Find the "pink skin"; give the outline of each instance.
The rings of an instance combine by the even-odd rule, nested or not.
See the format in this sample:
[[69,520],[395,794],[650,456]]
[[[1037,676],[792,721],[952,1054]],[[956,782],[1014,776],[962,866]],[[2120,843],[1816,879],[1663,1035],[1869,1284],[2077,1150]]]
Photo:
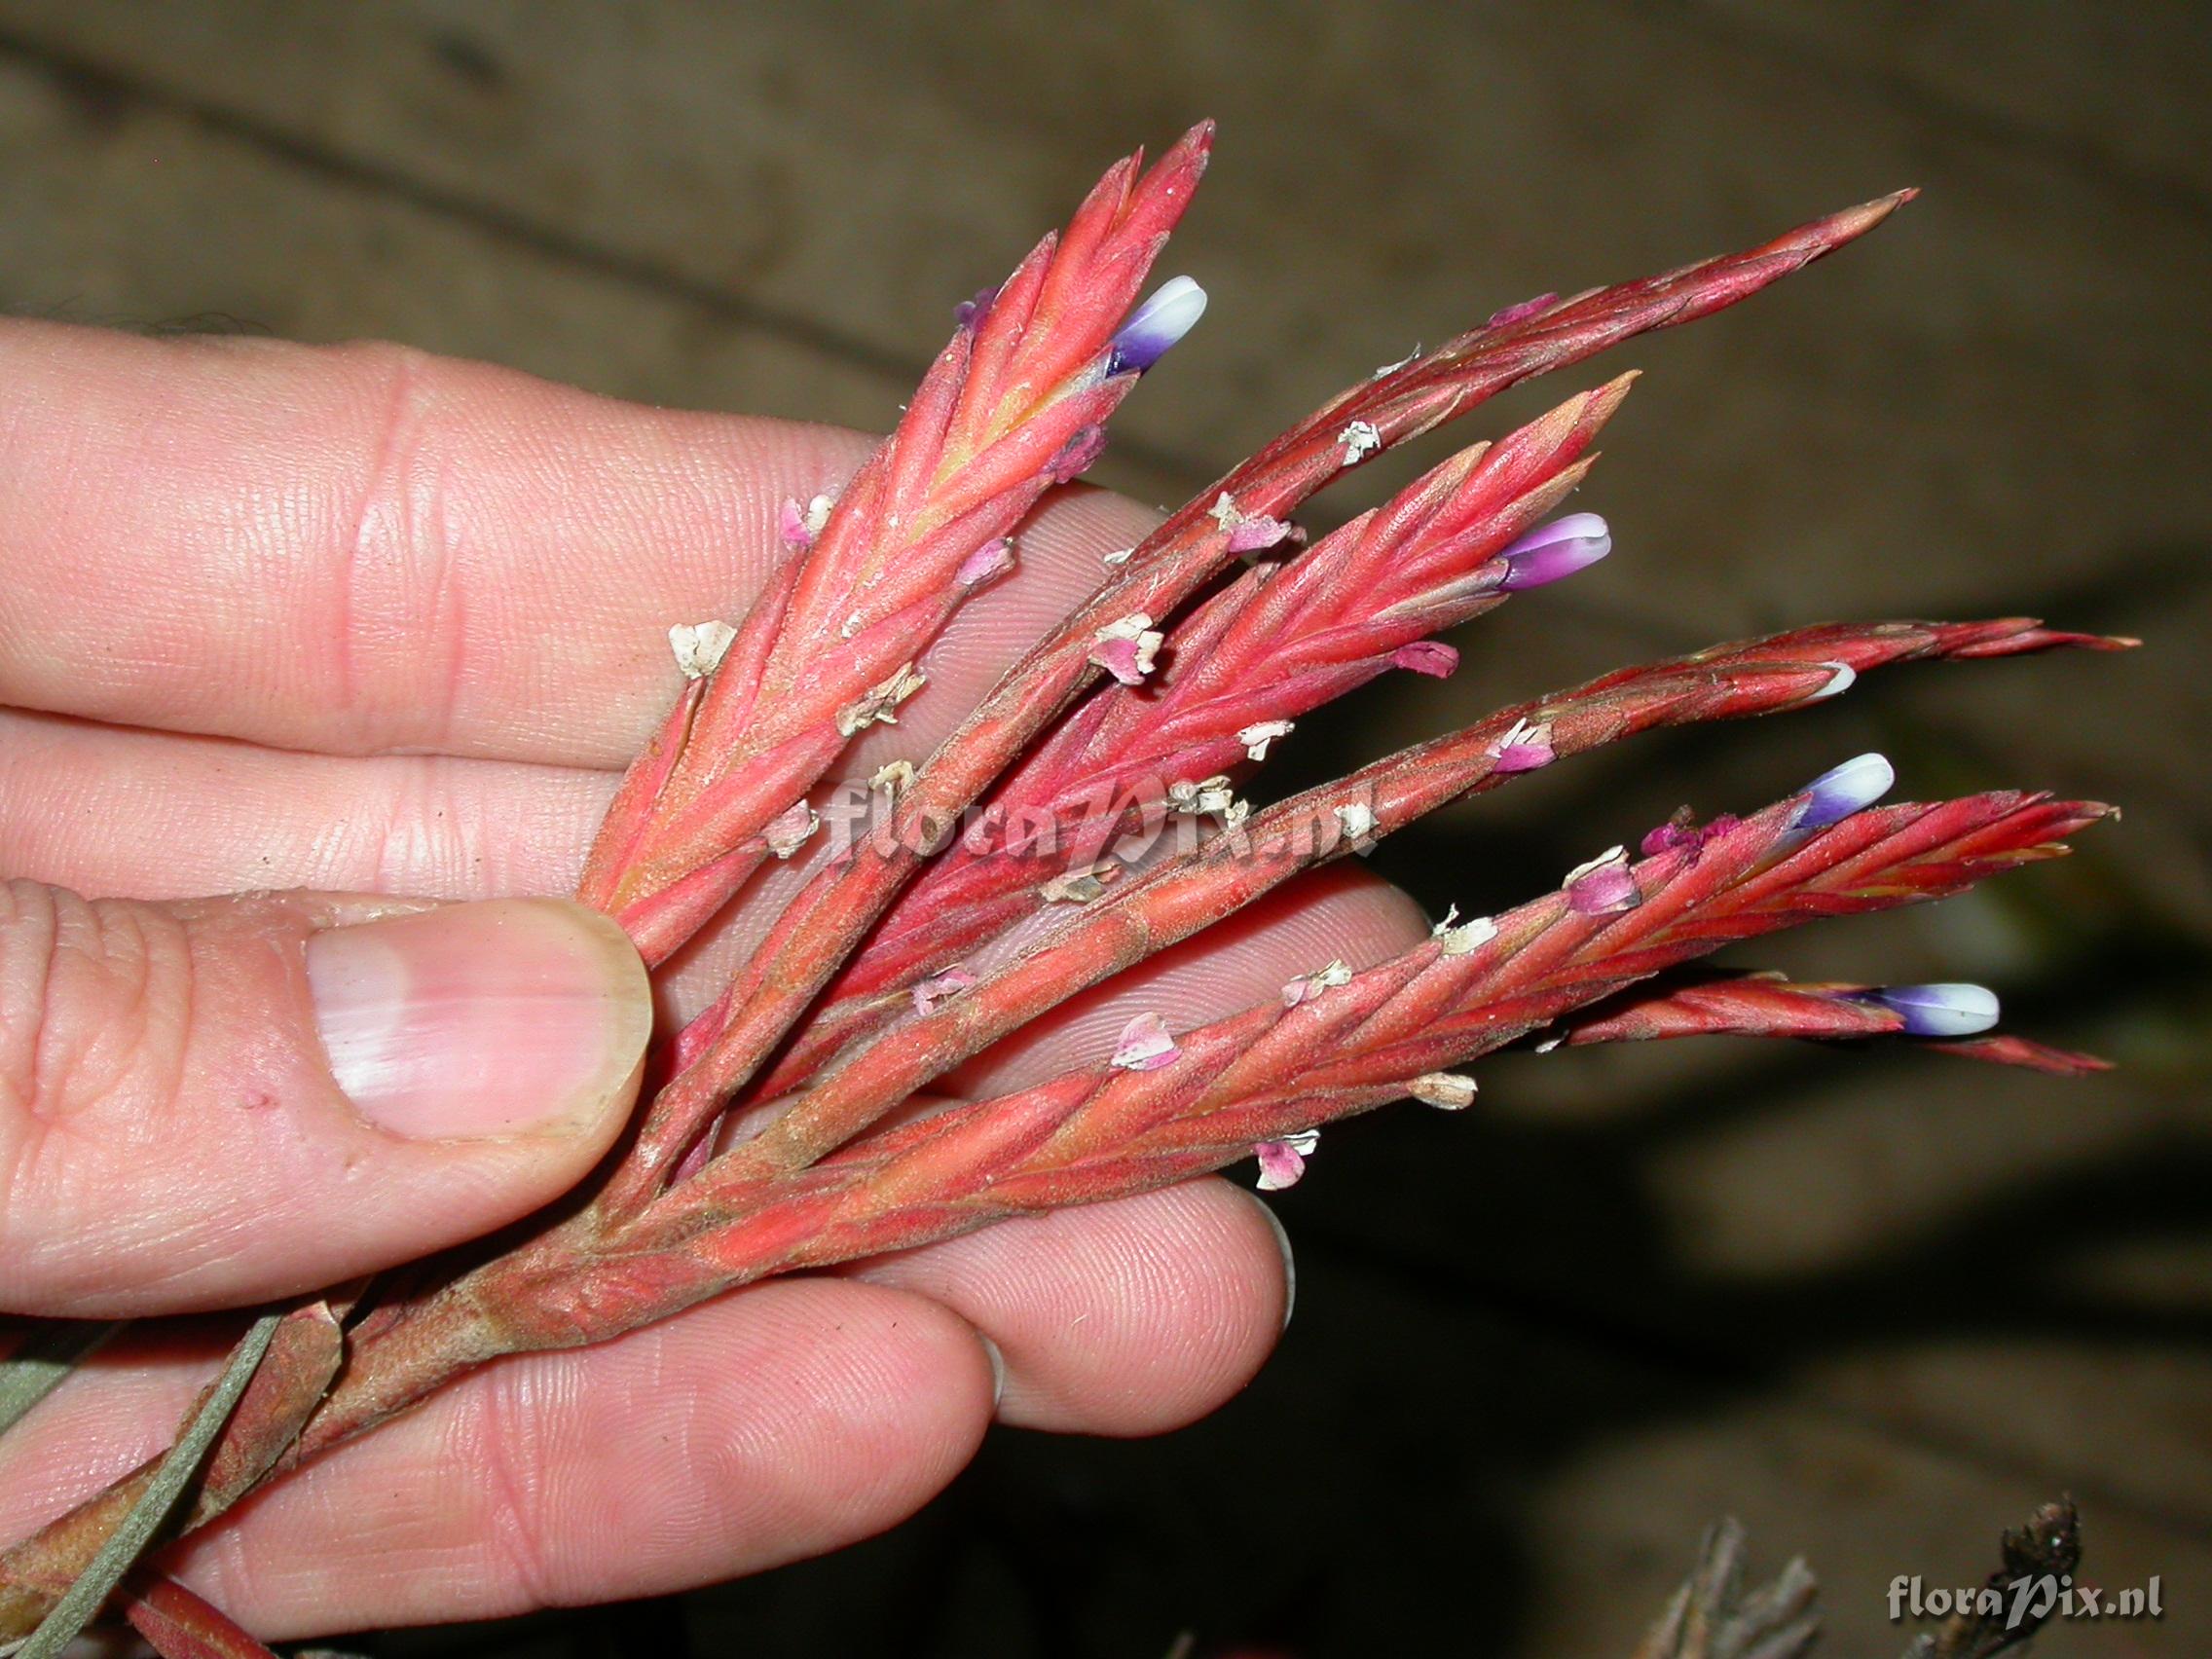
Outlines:
[[[0,872],[96,894],[160,901],[229,889],[302,886],[457,899],[567,891],[620,767],[678,684],[666,627],[730,612],[781,555],[779,505],[841,483],[867,440],[816,426],[630,408],[503,371],[366,346],[316,350],[257,341],[162,343],[15,321],[0,337]],[[987,1336],[1006,1358],[999,1419],[1070,1432],[1153,1433],[1202,1416],[1242,1385],[1272,1347],[1285,1306],[1283,1264],[1272,1223],[1247,1194],[1213,1182],[1005,1227],[830,1278],[760,1286],[598,1349],[509,1360],[246,1507],[179,1557],[187,1579],[267,1638],[650,1593],[754,1569],[866,1536],[913,1510],[959,1470],[994,1414]],[[1094,991],[948,1080],[975,1090],[1096,1056],[1147,1006],[1197,1021],[1263,998],[1334,957],[1374,962],[1420,935],[1410,903],[1352,869],[1238,918],[1230,932]],[[856,747],[853,773],[922,755],[1000,670],[1153,521],[1134,505],[1081,488],[1057,493],[1022,535],[1019,570],[977,594],[929,659],[930,689]],[[0,1539],[15,1538],[160,1444],[214,1349],[169,1334],[159,1365],[135,1377],[143,1343],[114,1348],[0,1444]],[[666,977],[671,1008],[693,1010],[824,853],[821,835],[762,880]],[[448,1472],[459,1455],[497,1471],[457,1500]],[[135,1201],[159,1200],[159,1171],[138,1166]],[[278,1263],[293,1242],[269,1236],[255,1254]],[[71,1213],[50,1225],[82,1232],[103,1218]],[[629,1547],[605,1551],[610,1514]]]

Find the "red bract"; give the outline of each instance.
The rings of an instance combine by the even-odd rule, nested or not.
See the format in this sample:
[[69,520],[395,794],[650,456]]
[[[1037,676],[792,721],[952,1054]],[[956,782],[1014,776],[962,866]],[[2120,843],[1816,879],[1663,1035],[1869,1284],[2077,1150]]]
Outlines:
[[[1268,1187],[1298,1178],[1323,1125],[1403,1096],[1456,1110],[1476,1097],[1463,1064],[1508,1044],[1647,1040],[1710,1033],[1834,1039],[1929,1038],[1971,1057],[2081,1072],[2098,1061],[1983,1034],[1995,1001],[1977,987],[1806,984],[1684,968],[1719,946],[1811,920],[1946,897],[2012,865],[2052,855],[2106,808],[2008,793],[1880,807],[1889,764],[1865,756],[1761,812],[1667,826],[1575,866],[1555,890],[1492,919],[1448,920],[1422,945],[1365,971],[1321,962],[1250,1010],[1190,1029],[1160,1009],[1133,1019],[1111,1053],[1038,1086],[916,1120],[903,1110],[925,1086],[1071,997],[1210,927],[1304,871],[1380,841],[1431,810],[1646,729],[1796,710],[1887,664],[2126,645],[2016,620],[1817,626],[1625,670],[1517,706],[1255,812],[1239,791],[1304,714],[1393,667],[1449,674],[1455,653],[1429,637],[1604,555],[1611,540],[1594,514],[1543,522],[1583,479],[1628,377],[1581,393],[1495,443],[1468,448],[1310,547],[1287,517],[1313,492],[1517,382],[1728,305],[1872,229],[1903,195],[1822,219],[1761,247],[1623,286],[1531,303],[1350,387],[1100,567],[1098,588],[1007,675],[924,764],[878,775],[879,823],[822,864],[706,1014],[663,1043],[666,1077],[619,1158],[558,1217],[476,1260],[292,1311],[209,1456],[188,1526],[204,1525],[243,1496],[497,1355],[601,1341],[745,1282],[939,1239],[1011,1215],[1127,1195],[1259,1155]],[[899,426],[834,501],[790,504],[785,567],[736,623],[670,619],[688,685],[609,810],[581,887],[659,964],[772,859],[793,856],[819,829],[807,796],[864,729],[928,689],[916,663],[975,587],[1019,576],[1018,527],[1046,491],[1090,464],[1114,408],[1204,307],[1184,278],[1124,320],[1206,163],[1202,126],[1147,173],[1124,161],[999,289],[972,301]],[[41,1621],[152,1480],[149,1466],[0,1558],[0,1643]],[[165,1653],[253,1652],[214,1610],[153,1579],[126,1611]],[[1205,831],[1137,851],[1124,838],[1171,819]]]

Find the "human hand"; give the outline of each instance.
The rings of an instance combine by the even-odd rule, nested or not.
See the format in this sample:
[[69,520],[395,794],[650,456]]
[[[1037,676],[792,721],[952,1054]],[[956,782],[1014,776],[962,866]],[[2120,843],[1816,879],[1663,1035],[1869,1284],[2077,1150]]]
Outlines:
[[[630,408],[508,372],[374,346],[320,350],[240,340],[166,343],[20,321],[0,326],[0,873],[14,877],[0,911],[0,1309],[67,1316],[198,1311],[299,1293],[485,1233],[543,1204],[588,1172],[628,1115],[650,1009],[677,1019],[704,1003],[811,867],[777,866],[649,990],[611,926],[573,905],[515,897],[570,892],[615,779],[673,693],[667,625],[739,612],[780,556],[778,505],[839,484],[868,441],[829,427]],[[1205,1414],[1245,1383],[1276,1339],[1289,1300],[1277,1229],[1248,1193],[1214,1179],[1114,1204],[1025,1220],[835,1275],[767,1282],[595,1348],[503,1360],[299,1474],[175,1552],[172,1569],[264,1637],[458,1618],[663,1592],[841,1546],[910,1513],[966,1463],[989,1420],[1107,1435],[1157,1432]],[[1107,1051],[1135,1003],[1208,1018],[1264,998],[1317,961],[1385,957],[1422,931],[1410,902],[1351,870],[1317,878],[1081,999],[943,1081],[956,1093],[995,1091]],[[0,1444],[0,1539],[20,1535],[163,1445],[222,1346],[213,1332],[162,1325],[114,1344]],[[1059,491],[1022,535],[1019,571],[977,597],[931,654],[929,690],[854,747],[851,773],[924,755],[1021,648],[1098,580],[1100,553],[1137,540],[1153,515],[1098,491]]]

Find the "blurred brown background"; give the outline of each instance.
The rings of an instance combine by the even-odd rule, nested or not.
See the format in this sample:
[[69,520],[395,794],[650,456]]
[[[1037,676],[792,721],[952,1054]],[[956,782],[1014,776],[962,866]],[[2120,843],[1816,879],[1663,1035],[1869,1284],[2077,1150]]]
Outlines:
[[[1896,1572],[1958,1584],[1990,1570],[1997,1530],[2061,1490],[2083,1502],[2092,1582],[2164,1581],[2163,1625],[2072,1625],[2046,1640],[2054,1656],[2212,1652],[2212,1124],[2202,1066],[2212,893],[2204,852],[2212,498],[2203,474],[2212,278],[2212,16],[2194,4],[1565,0],[1545,7],[1239,3],[1039,7],[232,3],[0,0],[0,299],[18,311],[129,326],[238,326],[313,340],[381,335],[655,401],[883,425],[947,327],[949,303],[997,276],[1120,150],[1220,117],[1216,170],[1167,267],[1198,276],[1215,310],[1125,412],[1105,480],[1167,503],[1345,381],[1520,299],[1678,264],[1907,182],[1927,195],[1868,241],[1723,318],[1636,344],[1584,375],[1647,368],[1583,502],[1612,517],[1619,552],[1604,568],[1470,631],[1458,679],[1381,683],[1332,726],[1338,753],[1364,752],[1618,661],[1824,616],[2015,612],[2150,637],[2139,655],[1898,671],[1809,716],[1653,742],[1553,773],[1390,847],[1384,864],[1428,900],[1490,908],[1688,801],[1707,812],[1761,799],[1865,747],[1890,752],[1913,794],[2020,782],[2124,801],[2128,818],[2072,861],[1956,905],[1791,940],[1755,960],[1846,977],[1980,977],[2003,991],[2018,1028],[2118,1055],[2116,1078],[2069,1085],[1906,1052],[1860,1055],[1731,1045],[1503,1060],[1485,1069],[1485,1109],[1453,1121],[1407,1111],[1342,1133],[1283,1210],[1302,1255],[1299,1313],[1276,1364],[1203,1429],[1138,1447],[1006,1436],[922,1519],[847,1556],[683,1601],[370,1642],[378,1652],[1136,1656],[1267,1641],[1297,1654],[1622,1655],[1716,1514],[1743,1516],[1762,1568],[1802,1551],[1825,1579],[1835,1654],[1894,1654],[1883,1593]],[[1356,510],[1385,480],[1368,468],[1317,517]],[[1527,390],[1477,420],[1491,431],[1534,406]]]

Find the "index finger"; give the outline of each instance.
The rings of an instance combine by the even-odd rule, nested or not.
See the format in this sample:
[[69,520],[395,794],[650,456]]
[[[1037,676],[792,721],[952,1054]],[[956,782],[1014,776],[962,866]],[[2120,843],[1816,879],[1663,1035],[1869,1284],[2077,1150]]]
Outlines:
[[[785,552],[777,529],[781,501],[841,485],[874,441],[834,427],[626,405],[504,369],[379,345],[315,348],[247,339],[155,341],[53,323],[0,323],[0,704],[327,753],[421,752],[620,768],[649,732],[678,682],[665,638],[671,623],[739,615]],[[1018,598],[986,589],[945,645],[950,655],[966,641],[993,657],[1066,598],[1064,574]],[[1120,527],[1077,534],[1104,546]],[[940,683],[948,706],[964,687]]]

